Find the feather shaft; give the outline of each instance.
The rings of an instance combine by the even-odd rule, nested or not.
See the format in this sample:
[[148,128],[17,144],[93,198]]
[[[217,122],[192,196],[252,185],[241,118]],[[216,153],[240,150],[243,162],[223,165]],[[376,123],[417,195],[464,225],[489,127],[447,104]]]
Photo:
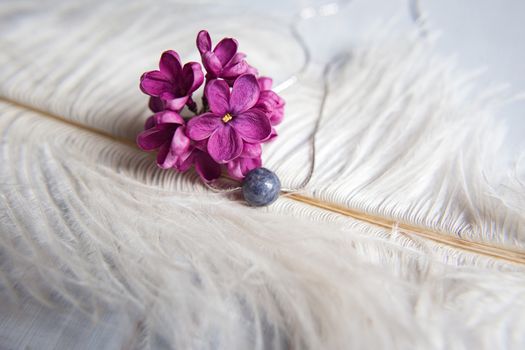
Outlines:
[[[294,200],[358,220],[377,226],[391,230],[396,229],[403,233],[410,235],[416,235],[450,247],[519,264],[525,264],[525,252],[480,242],[455,237],[448,233],[438,232],[367,213],[356,211],[346,207],[324,201],[311,197],[296,193],[291,193],[286,196]],[[128,139],[117,137],[106,132],[83,124],[75,122],[25,104],[0,97],[0,101],[37,113],[37,114],[96,134],[120,143],[128,145],[132,147],[136,147],[135,143]]]

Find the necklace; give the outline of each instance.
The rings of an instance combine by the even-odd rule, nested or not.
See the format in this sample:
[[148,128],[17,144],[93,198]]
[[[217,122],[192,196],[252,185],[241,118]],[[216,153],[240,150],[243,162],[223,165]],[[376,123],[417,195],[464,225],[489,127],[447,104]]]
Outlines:
[[[343,60],[343,56],[338,56],[325,65],[323,72],[323,92],[318,113],[310,139],[310,163],[309,170],[307,175],[300,185],[294,188],[283,188],[277,175],[269,169],[262,167],[251,170],[246,176],[242,182],[241,186],[224,189],[218,188],[209,183],[206,183],[207,187],[216,192],[232,192],[241,191],[245,200],[249,205],[256,206],[265,206],[272,203],[281,195],[290,195],[305,189],[311,180],[314,174],[316,161],[316,136],[320,128],[325,106],[329,91],[329,86],[326,76],[328,76],[335,65]],[[292,85],[288,83],[292,78],[294,82],[299,78],[295,75],[285,81],[287,87]],[[305,71],[303,67],[301,71]]]
[[[330,73],[335,65],[348,59],[348,54],[336,56],[324,65],[322,77],[322,86],[323,92],[317,115],[310,139],[310,163],[309,170],[305,178],[300,185],[294,188],[290,188],[282,187],[280,180],[274,172],[264,167],[256,168],[247,173],[240,186],[225,188],[216,187],[213,183],[204,182],[206,186],[213,191],[219,193],[228,193],[241,191],[244,199],[250,206],[266,206],[272,204],[280,195],[289,196],[297,193],[305,189],[310,182],[314,174],[316,162],[316,136],[320,127],[329,91],[328,79],[326,78]],[[300,12],[297,19],[292,22],[291,29],[292,35],[301,48],[305,58],[305,62],[301,68],[295,73],[276,86],[272,91],[281,92],[296,84],[300,77],[310,65],[312,60],[310,51],[307,45],[297,27],[301,21],[308,20],[320,16],[331,16],[336,15],[339,11],[339,6],[335,3],[330,3],[316,8],[309,8]]]

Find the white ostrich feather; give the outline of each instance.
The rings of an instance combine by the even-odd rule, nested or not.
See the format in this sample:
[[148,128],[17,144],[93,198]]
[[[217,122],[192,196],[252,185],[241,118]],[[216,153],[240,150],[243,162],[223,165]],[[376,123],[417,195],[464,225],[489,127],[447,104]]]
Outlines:
[[[201,184],[194,173],[178,174],[157,169],[152,158],[131,145],[146,116],[146,100],[136,88],[141,71],[153,68],[160,51],[174,47],[188,60],[197,30],[207,27],[216,39],[224,34],[237,37],[252,63],[282,81],[304,64],[303,52],[284,23],[274,18],[271,26],[253,20],[253,14],[229,8],[204,18],[194,9],[202,5],[167,2],[154,6],[135,1],[105,3],[101,1],[82,4],[10,2],[0,5],[0,163],[0,296],[0,348],[23,348],[37,343],[39,348],[314,349],[370,348],[524,348],[525,278],[523,266],[447,246],[343,216],[283,197],[267,209],[248,208],[231,195],[212,193]],[[316,140],[318,153],[314,176],[303,193],[312,198],[432,230],[438,233],[511,249],[524,249],[525,192],[521,175],[495,171],[501,164],[499,153],[505,131],[495,118],[499,95],[473,92],[470,79],[453,68],[453,64],[433,53],[430,45],[412,37],[393,38],[376,34],[349,49],[345,59],[331,69],[326,103]],[[313,63],[295,77],[296,83],[282,92],[288,104],[278,140],[265,149],[265,165],[277,172],[286,187],[298,186],[308,174],[311,133],[322,102],[322,65]],[[224,22],[224,12],[236,20]],[[173,27],[182,18],[186,25]]]

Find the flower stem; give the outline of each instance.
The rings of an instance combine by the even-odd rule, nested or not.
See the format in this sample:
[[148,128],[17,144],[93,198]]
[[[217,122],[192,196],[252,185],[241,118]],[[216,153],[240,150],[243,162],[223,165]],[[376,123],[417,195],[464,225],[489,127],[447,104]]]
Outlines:
[[209,105],[207,100],[205,96],[203,96],[202,99],[202,107],[200,111],[199,110],[199,114],[201,114],[208,111],[209,109]]

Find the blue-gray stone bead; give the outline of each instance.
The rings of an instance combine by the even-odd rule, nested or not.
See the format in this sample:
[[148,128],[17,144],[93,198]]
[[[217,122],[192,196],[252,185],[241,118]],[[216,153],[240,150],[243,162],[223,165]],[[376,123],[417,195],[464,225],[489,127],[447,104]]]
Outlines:
[[242,190],[244,198],[249,205],[254,206],[266,206],[274,202],[279,196],[281,185],[280,181],[276,174],[265,168],[257,168],[250,171],[244,178],[242,186]]

